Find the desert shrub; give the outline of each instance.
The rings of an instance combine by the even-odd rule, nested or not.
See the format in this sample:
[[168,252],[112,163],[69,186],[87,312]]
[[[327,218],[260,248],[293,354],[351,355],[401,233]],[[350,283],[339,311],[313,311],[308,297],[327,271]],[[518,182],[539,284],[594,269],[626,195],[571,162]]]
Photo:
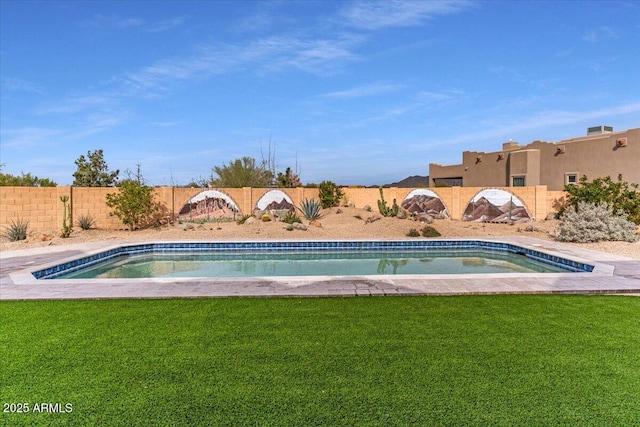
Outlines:
[[9,224],[2,233],[1,236],[5,238],[12,242],[23,240],[27,239],[27,233],[29,221],[25,221],[20,218],[16,220],[10,219]]
[[571,205],[565,209],[561,217],[561,221],[555,238],[560,241],[585,243],[602,241],[615,240],[632,242],[637,241],[639,237],[636,231],[636,225],[624,216],[615,214],[613,208],[605,203],[601,203],[597,205],[581,201],[576,207]]
[[158,204],[154,200],[154,191],[153,187],[145,185],[139,180],[128,179],[119,184],[119,193],[109,193],[106,197],[106,205],[114,210],[109,215],[118,217],[122,221],[124,225],[128,225],[131,231],[152,224],[154,214],[160,209]]
[[266,213],[261,216],[261,220],[264,222],[268,222],[271,221],[271,218],[269,214]]
[[430,226],[425,226],[425,227],[421,229],[421,235],[424,237],[440,237],[441,235],[434,227]]
[[319,186],[319,195],[321,206],[326,209],[336,206],[339,206],[341,200],[344,195],[343,191],[334,183],[330,181],[322,181]]
[[304,199],[301,204],[298,208],[303,215],[307,220],[311,221],[319,219],[322,215],[321,216],[321,211],[322,207],[321,202],[314,200],[316,199],[310,198],[312,199]]
[[77,225],[83,230],[88,230],[94,227],[96,220],[90,215],[80,215],[76,221]]
[[405,235],[408,237],[418,237],[420,236],[420,232],[414,228],[413,228],[409,230],[409,232]]
[[289,211],[283,216],[282,221],[288,224],[298,223],[302,222],[301,218],[294,212],[296,211]]
[[567,194],[566,201],[558,208],[558,219],[562,216],[565,210],[570,206],[577,208],[580,202],[584,202],[596,205],[607,203],[616,215],[624,215],[629,220],[640,226],[640,194],[638,191],[638,184],[630,184],[622,180],[622,175],[620,174],[617,181],[608,176],[595,179],[589,183],[586,176],[582,176],[577,185],[566,185],[564,189]]

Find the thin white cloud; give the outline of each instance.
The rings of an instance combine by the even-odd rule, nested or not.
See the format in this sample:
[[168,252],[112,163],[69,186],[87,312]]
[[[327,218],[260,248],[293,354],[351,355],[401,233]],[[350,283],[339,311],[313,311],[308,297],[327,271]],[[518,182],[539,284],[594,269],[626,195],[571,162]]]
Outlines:
[[37,146],[41,147],[47,144],[52,139],[58,137],[65,132],[59,129],[31,127],[15,129],[6,129],[2,131],[2,146],[5,148],[29,148]]
[[541,111],[526,118],[521,117],[493,126],[487,124],[482,131],[458,135],[452,135],[446,139],[446,142],[438,142],[424,145],[424,148],[431,148],[444,145],[483,141],[484,140],[497,140],[509,138],[521,133],[533,130],[543,130],[557,126],[574,125],[580,123],[591,123],[597,120],[612,118],[632,114],[640,114],[640,102],[635,102],[589,111],[571,111],[553,110]]
[[186,19],[185,17],[176,17],[160,21],[148,22],[143,19],[134,17],[124,18],[117,16],[96,15],[83,25],[91,28],[102,29],[129,30],[134,29],[150,33],[166,31],[182,25]]
[[186,18],[184,17],[177,17],[171,19],[150,23],[144,28],[144,31],[153,33],[166,31],[177,27],[181,25],[185,22]]
[[40,87],[34,83],[22,79],[7,77],[0,80],[0,87],[2,91],[13,92],[28,92],[41,94],[45,91]]
[[364,85],[341,91],[332,92],[321,95],[321,97],[339,99],[347,99],[365,97],[396,91],[403,88],[405,85],[395,84],[391,84],[378,83],[372,84]]
[[60,114],[64,115],[75,114],[91,109],[99,107],[104,107],[113,103],[114,99],[113,95],[103,94],[96,94],[94,95],[78,96],[58,101],[48,103],[36,109],[36,113],[41,115],[54,114]]
[[14,129],[3,129],[1,133],[2,148],[20,148],[41,147],[69,142],[84,138],[91,135],[103,132],[120,125],[126,121],[128,116],[123,112],[96,112],[88,115],[75,126],[63,129],[55,128],[29,127]]
[[121,83],[130,95],[162,92],[175,82],[199,79],[235,72],[250,71],[263,72],[268,71],[275,72],[296,69],[315,74],[335,73],[344,63],[355,60],[357,56],[352,51],[352,47],[358,44],[363,38],[345,35],[326,39],[309,39],[280,36],[274,36],[242,44],[225,44],[219,43],[201,46],[187,57],[166,59],[137,71],[116,76],[112,81]]
[[589,31],[583,36],[583,40],[584,40],[590,43],[598,43],[605,40],[618,38],[616,31],[610,27],[606,26],[602,26],[600,27]]
[[456,13],[472,6],[474,2],[463,0],[419,1],[410,0],[391,0],[387,1],[359,1],[350,5],[343,10],[341,15],[346,25],[361,29],[372,30],[393,27],[403,27],[419,25],[436,16]]

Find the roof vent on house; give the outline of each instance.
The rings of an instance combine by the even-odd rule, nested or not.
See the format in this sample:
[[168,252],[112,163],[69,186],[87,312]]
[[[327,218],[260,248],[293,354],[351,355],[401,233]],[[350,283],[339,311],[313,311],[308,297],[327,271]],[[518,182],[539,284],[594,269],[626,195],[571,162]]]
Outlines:
[[589,127],[587,130],[587,135],[595,135],[600,134],[611,133],[613,132],[613,128],[614,127],[610,126],[600,125],[602,126]]

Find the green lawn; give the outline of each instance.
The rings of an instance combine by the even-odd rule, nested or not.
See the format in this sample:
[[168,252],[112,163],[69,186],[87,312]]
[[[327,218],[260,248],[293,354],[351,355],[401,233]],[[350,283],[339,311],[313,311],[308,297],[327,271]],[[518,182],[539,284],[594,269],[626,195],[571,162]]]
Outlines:
[[[279,425],[403,425],[543,426],[560,425],[628,426],[640,424],[640,298],[608,296],[473,296],[465,297],[384,297],[362,298],[134,300],[0,302],[0,397],[5,411],[8,403],[29,403],[29,414],[0,413],[0,425],[200,425],[204,426]],[[43,403],[71,404],[72,413],[34,413],[35,403],[40,411]]]

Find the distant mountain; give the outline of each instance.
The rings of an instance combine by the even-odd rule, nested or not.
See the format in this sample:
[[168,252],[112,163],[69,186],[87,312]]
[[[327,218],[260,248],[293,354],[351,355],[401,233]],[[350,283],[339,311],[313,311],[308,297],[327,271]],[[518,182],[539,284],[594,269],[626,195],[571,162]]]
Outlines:
[[389,187],[410,188],[414,188],[429,187],[429,176],[422,176],[414,175],[416,176],[411,176],[404,179],[398,182],[383,185],[383,187]]

